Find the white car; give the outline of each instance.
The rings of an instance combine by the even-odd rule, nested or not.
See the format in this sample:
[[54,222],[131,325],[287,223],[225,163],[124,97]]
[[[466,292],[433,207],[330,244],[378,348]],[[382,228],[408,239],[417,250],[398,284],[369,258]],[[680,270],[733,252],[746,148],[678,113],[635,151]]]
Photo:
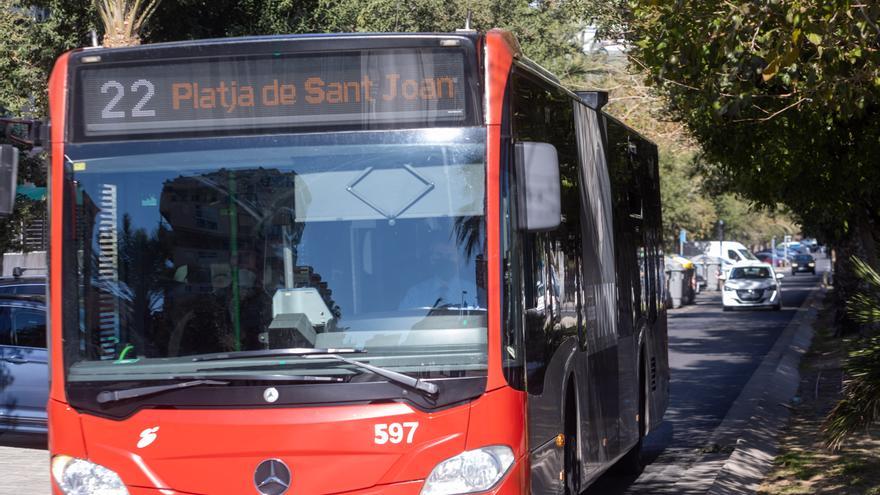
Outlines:
[[785,275],[774,271],[773,267],[766,263],[749,261],[738,263],[732,267],[728,273],[724,282],[722,295],[723,303],[723,309],[727,311],[739,307],[769,307],[775,310],[781,309],[782,299],[782,289],[780,281]]

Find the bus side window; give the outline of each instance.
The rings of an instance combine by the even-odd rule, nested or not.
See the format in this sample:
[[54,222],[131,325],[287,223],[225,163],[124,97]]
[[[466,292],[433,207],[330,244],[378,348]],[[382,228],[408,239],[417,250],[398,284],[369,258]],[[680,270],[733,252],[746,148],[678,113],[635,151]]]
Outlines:
[[[522,258],[522,237],[515,227],[518,223],[516,205],[516,185],[512,163],[508,163],[502,170],[501,190],[502,202],[501,212],[504,217],[501,236],[503,257],[503,298],[504,324],[502,336],[502,364],[507,381],[516,390],[525,390],[525,346],[523,340],[523,325]],[[511,143],[507,141],[505,146],[510,147]]]
[[522,277],[524,301],[523,320],[525,331],[525,345],[529,392],[535,394],[541,394],[543,390],[544,376],[549,359],[552,355],[552,315],[553,311],[552,290],[548,285],[546,251],[546,234],[523,234],[522,267]]
[[561,343],[568,338],[584,338],[583,314],[582,265],[579,159],[575,131],[572,101],[567,94],[546,85],[528,74],[514,71],[512,78],[513,87],[511,105],[513,142],[531,141],[552,144],[557,151],[561,183],[561,224],[555,230],[538,233],[520,233],[522,240],[522,268],[524,303],[525,348],[528,373],[529,394],[542,394],[544,373],[548,364]]

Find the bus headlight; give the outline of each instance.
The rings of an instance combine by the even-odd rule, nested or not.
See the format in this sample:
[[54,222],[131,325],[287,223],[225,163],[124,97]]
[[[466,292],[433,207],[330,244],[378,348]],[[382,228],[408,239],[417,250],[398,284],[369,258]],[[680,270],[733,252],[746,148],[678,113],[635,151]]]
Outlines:
[[439,463],[432,471],[421,490],[421,495],[439,495],[462,494],[484,491],[493,487],[506,473],[515,460],[512,449],[506,446],[489,446],[465,452]]
[[102,466],[86,460],[62,455],[53,457],[51,464],[52,475],[58,486],[65,495],[88,495],[92,494],[109,495],[128,495],[128,491],[119,476],[114,472]]

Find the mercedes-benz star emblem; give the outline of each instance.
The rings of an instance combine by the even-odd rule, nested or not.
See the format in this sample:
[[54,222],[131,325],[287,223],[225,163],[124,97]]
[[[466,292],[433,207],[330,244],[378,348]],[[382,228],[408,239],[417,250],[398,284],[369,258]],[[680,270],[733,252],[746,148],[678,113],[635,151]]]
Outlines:
[[263,397],[266,402],[273,403],[279,399],[279,393],[277,389],[273,387],[270,387],[264,390]]
[[288,490],[291,480],[291,474],[289,469],[280,459],[269,459],[260,463],[256,469],[254,475],[254,483],[257,490],[260,494],[267,495],[279,495],[283,494]]

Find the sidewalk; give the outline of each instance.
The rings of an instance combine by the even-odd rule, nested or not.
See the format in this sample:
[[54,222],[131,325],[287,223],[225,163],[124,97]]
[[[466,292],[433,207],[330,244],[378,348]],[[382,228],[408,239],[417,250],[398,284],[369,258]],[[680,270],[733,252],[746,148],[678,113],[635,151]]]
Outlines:
[[802,358],[809,348],[814,332],[814,324],[826,293],[824,288],[813,292],[801,308],[744,390],[718,430],[718,439],[716,443],[720,445],[731,444],[735,445],[733,452],[724,463],[707,493],[711,495],[736,495],[754,494],[765,477],[771,470],[778,451],[780,432],[788,422],[790,414],[789,404],[797,392],[800,382],[799,366]]
[[47,495],[51,493],[49,478],[49,462],[47,450],[41,449],[0,446],[0,495]]

